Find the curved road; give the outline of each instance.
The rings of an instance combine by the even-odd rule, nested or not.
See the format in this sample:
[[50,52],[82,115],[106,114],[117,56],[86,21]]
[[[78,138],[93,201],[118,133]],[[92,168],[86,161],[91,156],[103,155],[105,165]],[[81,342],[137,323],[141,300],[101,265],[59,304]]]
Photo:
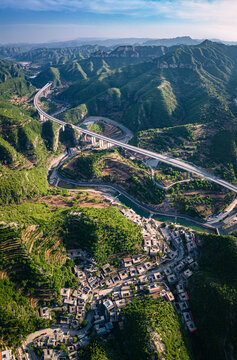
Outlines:
[[[194,173],[211,182],[213,182],[230,190],[237,193],[237,186],[236,186],[209,173],[204,170],[186,162],[182,160],[175,159],[166,155],[159,154],[148,150],[143,149],[124,143],[120,141],[103,136],[82,128],[78,126],[72,125],[72,127],[81,132],[90,136],[106,142],[126,149],[158,160],[167,164],[186,171],[192,173]],[[54,117],[49,115],[41,109],[38,103],[38,99],[42,96],[45,91],[49,90],[52,83],[47,83],[43,88],[38,91],[34,98],[34,105],[37,110],[42,117],[48,120],[52,120],[60,125],[65,126],[67,123]]]
[[[92,182],[77,181],[72,179],[64,178],[64,177],[60,175],[59,171],[63,163],[64,162],[60,162],[58,168],[57,166],[56,173],[57,179],[65,183],[71,184],[83,187],[97,187],[110,189],[114,190],[118,192],[136,205],[140,208],[149,213],[156,215],[171,217],[178,218],[190,221],[200,226],[208,228],[214,230],[216,229],[216,227],[212,225],[200,220],[200,221],[193,218],[187,215],[181,214],[170,213],[159,211],[149,206],[142,203],[138,200],[133,197],[124,190],[121,188],[113,184],[108,183]],[[50,184],[52,185],[51,181]]]

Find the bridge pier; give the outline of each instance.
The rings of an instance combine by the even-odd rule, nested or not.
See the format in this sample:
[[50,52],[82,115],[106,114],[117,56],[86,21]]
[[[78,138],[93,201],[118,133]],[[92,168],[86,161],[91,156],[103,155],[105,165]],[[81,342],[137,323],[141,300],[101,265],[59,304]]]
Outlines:
[[40,121],[43,122],[45,122],[47,120],[43,114],[39,113],[40,117]]
[[92,136],[91,138],[91,142],[93,145],[96,144],[96,138]]
[[104,144],[104,141],[103,140],[99,140],[99,147],[102,148]]
[[107,145],[107,149],[109,149],[114,145],[108,142]]

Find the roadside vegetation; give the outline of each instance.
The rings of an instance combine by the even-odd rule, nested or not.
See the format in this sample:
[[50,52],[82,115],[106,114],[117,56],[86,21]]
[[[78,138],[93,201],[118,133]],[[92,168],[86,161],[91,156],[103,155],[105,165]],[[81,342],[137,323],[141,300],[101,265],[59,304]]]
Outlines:
[[92,180],[94,179],[101,182],[114,184],[120,187],[136,198],[146,203],[158,204],[162,202],[164,198],[164,192],[154,184],[151,178],[151,171],[140,160],[131,160],[123,151],[119,151],[115,149],[115,150],[96,151],[88,153],[84,153],[78,156],[70,162],[62,167],[61,174],[66,177],[80,181],[81,180]]
[[[185,214],[198,218],[205,219],[210,215],[215,214],[223,210],[232,201],[234,194],[217,185],[211,183],[207,181],[196,178],[191,178],[188,173],[164,164],[159,164],[154,172],[155,176],[155,181],[162,186],[174,185],[168,189],[164,190],[156,185],[152,179],[151,169],[140,160],[136,159],[132,159],[122,151],[114,149],[111,150],[84,152],[65,164],[60,170],[63,177],[79,181],[95,181],[109,184],[113,184],[122,188],[128,193],[145,204],[160,205],[159,209],[172,212],[178,211],[178,213]],[[190,180],[190,181],[178,183],[184,180]]]

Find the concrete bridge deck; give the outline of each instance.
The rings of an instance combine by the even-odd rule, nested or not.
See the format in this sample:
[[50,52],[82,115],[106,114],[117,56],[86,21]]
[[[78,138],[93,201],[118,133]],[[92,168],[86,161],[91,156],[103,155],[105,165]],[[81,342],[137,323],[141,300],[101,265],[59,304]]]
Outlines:
[[[103,136],[88,130],[74,125],[70,125],[78,131],[91,137],[93,144],[98,139],[101,143],[106,142],[110,148],[113,144],[114,145],[151,158],[156,159],[171,166],[178,168],[197,175],[204,179],[217,184],[226,188],[227,189],[237,193],[237,186],[234,185],[213,175],[198,167],[185,161],[170,157],[169,156],[157,153],[144,149],[136,147],[108,137]],[[57,123],[62,126],[65,126],[67,123],[52,116],[48,114],[39,107],[38,101],[40,97],[48,93],[52,84],[53,83],[47,83],[43,88],[38,91],[34,98],[34,105],[38,112],[40,116],[41,121],[51,120]]]

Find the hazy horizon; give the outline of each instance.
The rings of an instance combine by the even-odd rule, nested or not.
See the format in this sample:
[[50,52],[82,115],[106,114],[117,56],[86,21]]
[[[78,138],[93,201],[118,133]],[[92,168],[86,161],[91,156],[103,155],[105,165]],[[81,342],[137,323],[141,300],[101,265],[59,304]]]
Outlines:
[[237,0],[125,0],[29,0],[0,0],[0,43],[4,44],[11,43],[40,43],[64,41],[80,38],[135,38],[171,38],[179,36],[189,36],[196,39],[219,39],[225,41],[237,41],[237,24],[236,20],[237,6]]

